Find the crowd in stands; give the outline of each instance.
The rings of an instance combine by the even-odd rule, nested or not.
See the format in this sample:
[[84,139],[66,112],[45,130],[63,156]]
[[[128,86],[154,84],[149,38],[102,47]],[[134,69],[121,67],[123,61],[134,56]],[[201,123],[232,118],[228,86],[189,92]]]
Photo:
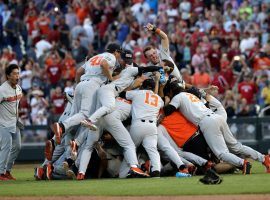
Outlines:
[[25,95],[21,101],[20,108],[20,115],[25,124],[41,125],[48,123],[47,116],[55,122],[63,111],[65,104],[63,92],[74,92],[76,69],[84,63],[87,58],[104,51],[105,46],[110,42],[118,42],[123,48],[132,50],[135,62],[142,66],[147,64],[143,54],[144,45],[151,44],[155,46],[160,43],[145,30],[144,26],[148,23],[154,24],[168,34],[170,41],[170,52],[186,83],[191,83],[197,87],[204,88],[215,84],[219,89],[219,97],[227,111],[228,117],[249,116],[255,116],[265,107],[270,106],[270,50],[269,33],[270,17],[269,13],[270,5],[270,0],[203,0],[106,0],[102,1],[96,0],[9,0],[0,0],[0,75],[1,83],[4,79],[4,68],[11,62],[20,64],[21,70],[21,85]]

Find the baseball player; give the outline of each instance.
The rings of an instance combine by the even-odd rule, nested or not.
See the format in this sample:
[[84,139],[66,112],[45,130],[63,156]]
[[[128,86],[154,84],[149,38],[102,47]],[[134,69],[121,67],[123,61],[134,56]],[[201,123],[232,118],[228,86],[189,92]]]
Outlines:
[[119,74],[119,79],[115,80],[111,83],[103,86],[98,90],[98,99],[102,106],[93,113],[89,118],[82,121],[82,124],[88,127],[92,130],[96,131],[97,130],[97,126],[95,125],[101,117],[105,116],[107,114],[111,113],[115,108],[115,97],[119,96],[120,93],[129,87],[132,87],[135,77],[139,75],[141,77],[142,73],[149,72],[153,72],[162,69],[162,67],[153,66],[143,67],[133,67],[129,65]]
[[157,94],[160,75],[161,74],[157,73],[155,82],[151,79],[146,79],[142,85],[141,90],[135,90],[126,92],[126,97],[128,100],[132,100],[132,121],[130,129],[130,134],[137,148],[142,142],[142,144],[146,151],[150,159],[151,163],[151,177],[159,177],[160,175],[161,165],[160,160],[160,156],[157,150],[157,128],[156,124],[158,115],[161,107],[164,105],[163,101]]
[[[251,166],[250,162],[239,157],[229,152],[229,150],[226,144],[226,135],[232,135],[228,126],[226,122],[223,117],[215,113],[211,110],[206,107],[199,98],[192,94],[186,92],[176,83],[171,83],[170,96],[172,99],[169,105],[164,108],[165,116],[170,114],[177,109],[191,122],[195,125],[199,126],[209,146],[215,155],[221,160],[225,161],[238,167],[242,169],[243,174],[250,174]],[[230,150],[234,152],[232,146],[229,146]]]
[[[91,155],[92,150],[95,142],[99,139],[100,135],[99,136],[96,132],[104,129],[110,132],[111,134],[123,149],[124,157],[128,164],[129,168],[129,172],[137,177],[147,177],[149,176],[138,168],[138,162],[136,152],[136,148],[131,138],[129,133],[126,129],[122,123],[122,121],[126,120],[130,115],[131,107],[131,102],[117,96],[116,101],[116,110],[109,114],[101,118],[100,121],[101,126],[99,127],[98,131],[88,133],[86,145],[82,153],[81,160],[79,166],[79,173],[78,178],[80,181],[80,178],[84,179],[85,172],[87,168]],[[81,143],[83,141],[79,141],[79,137],[75,139],[76,145]]]
[[159,52],[152,46],[146,46],[143,51],[144,55],[148,62],[152,65],[160,65],[160,62],[165,59],[170,61],[174,64],[174,68],[171,74],[172,75],[179,81],[182,82],[183,80],[178,68],[174,62],[170,55],[169,46],[170,43],[169,42],[168,36],[161,30],[153,25],[149,23],[144,27],[147,29],[147,30],[158,35],[161,39],[161,45],[159,51]]
[[116,64],[116,60],[120,59],[122,49],[117,43],[112,43],[107,46],[106,52],[95,56],[91,58],[80,68],[79,73],[85,72],[83,76],[81,76],[81,82],[75,87],[74,101],[72,109],[72,116],[60,123],[55,123],[52,125],[52,129],[56,137],[56,143],[60,144],[61,135],[67,130],[72,127],[79,124],[83,120],[96,110],[96,90],[107,81],[113,81],[112,72]]
[[[262,163],[266,168],[266,172],[270,174],[270,156],[268,155],[264,155],[257,151],[247,146],[243,145],[239,142],[236,139],[230,131],[227,131],[223,133],[223,135],[224,139],[229,149],[234,153],[241,156],[247,157]],[[206,94],[206,99],[209,104],[210,109],[211,109],[217,114],[223,117],[223,118],[226,123],[227,119],[227,114],[225,109],[219,100],[218,100],[213,96],[208,94],[207,96]]]
[[0,87],[0,114],[1,112],[0,119],[0,180],[4,181],[7,180],[16,180],[10,173],[13,165],[18,155],[21,148],[21,139],[20,128],[22,128],[22,124],[18,120],[18,110],[19,102],[22,96],[22,88],[18,85],[19,79],[20,70],[17,64],[10,64],[5,70],[6,80]]

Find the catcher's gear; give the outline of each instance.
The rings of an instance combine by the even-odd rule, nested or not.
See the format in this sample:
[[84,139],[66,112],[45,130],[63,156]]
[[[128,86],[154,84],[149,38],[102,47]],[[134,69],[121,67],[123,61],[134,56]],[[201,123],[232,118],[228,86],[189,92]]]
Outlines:
[[205,184],[220,184],[222,182],[222,178],[213,170],[212,169],[208,169],[206,172],[205,176],[199,180],[201,182]]

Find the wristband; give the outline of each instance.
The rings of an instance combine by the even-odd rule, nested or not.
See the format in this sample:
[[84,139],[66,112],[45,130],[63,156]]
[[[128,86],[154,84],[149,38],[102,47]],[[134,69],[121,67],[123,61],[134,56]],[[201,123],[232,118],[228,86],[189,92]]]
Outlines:
[[161,30],[158,28],[156,28],[155,33],[158,34],[159,34]]

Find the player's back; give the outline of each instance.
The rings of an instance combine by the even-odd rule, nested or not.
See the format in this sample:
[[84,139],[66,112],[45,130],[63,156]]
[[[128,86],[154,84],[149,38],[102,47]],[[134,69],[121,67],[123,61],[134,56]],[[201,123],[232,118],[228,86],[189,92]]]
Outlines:
[[172,105],[179,109],[182,114],[191,122],[196,125],[198,125],[198,124],[202,118],[208,114],[213,113],[210,109],[207,108],[199,98],[194,95],[190,93],[185,92],[181,92],[172,99],[170,103]]
[[141,120],[150,120],[156,122],[159,111],[162,106],[163,108],[164,103],[162,99],[156,94],[153,91],[149,90],[137,90],[135,91],[131,91],[127,92],[127,98],[132,100],[132,121]]
[[99,54],[92,57],[82,66],[84,68],[85,72],[85,73],[81,78],[81,80],[84,80],[94,78],[94,77],[99,79],[103,82],[107,81],[107,77],[104,75],[102,70],[101,63],[104,60],[106,60],[109,65],[111,73],[113,71],[116,64],[116,59],[114,55],[110,53],[106,52],[105,53]]
[[120,76],[118,80],[117,78],[116,80],[112,82],[118,89],[118,92],[122,92],[124,90],[132,84],[134,80],[136,75],[137,75],[139,71],[137,67],[127,67],[123,70],[122,71],[119,76]]

